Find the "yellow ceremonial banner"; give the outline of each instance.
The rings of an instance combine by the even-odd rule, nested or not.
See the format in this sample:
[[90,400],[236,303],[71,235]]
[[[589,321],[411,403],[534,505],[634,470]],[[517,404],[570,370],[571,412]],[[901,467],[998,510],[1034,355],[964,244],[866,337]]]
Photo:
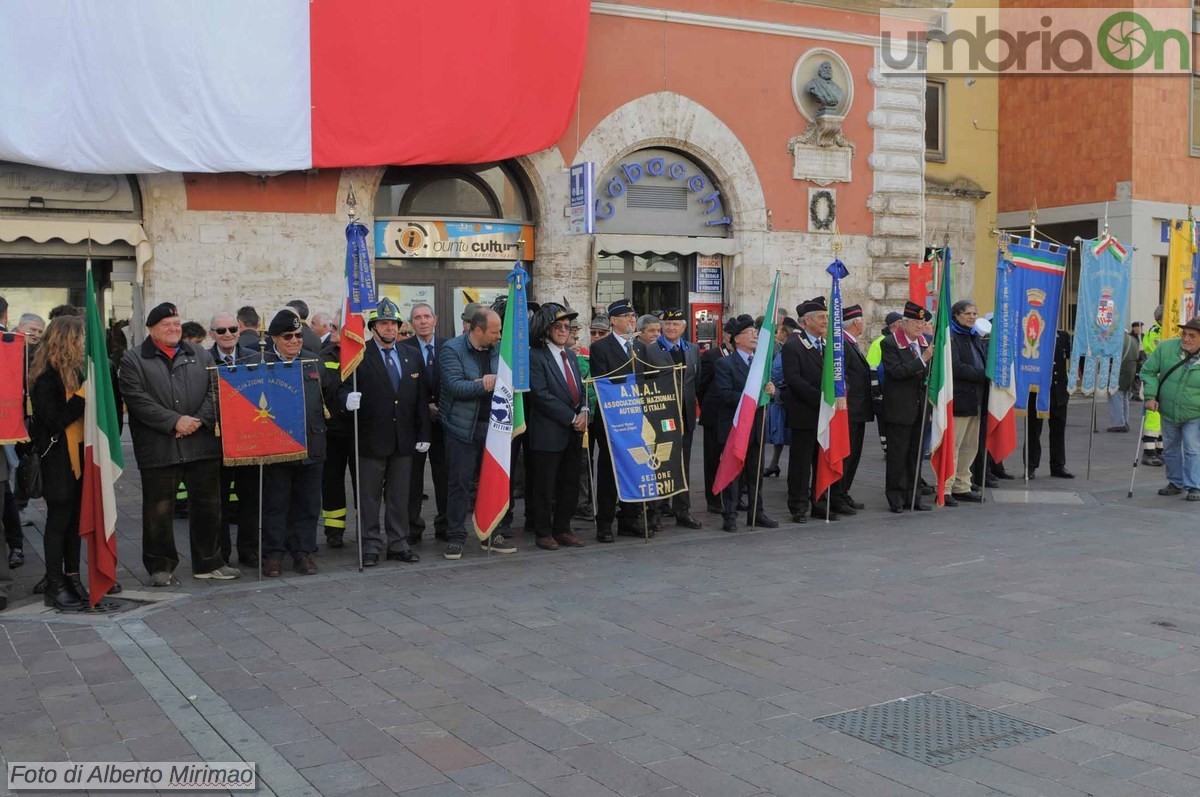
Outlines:
[[1170,226],[1169,247],[1161,329],[1162,339],[1179,337],[1179,326],[1196,314],[1196,288],[1193,259],[1197,249],[1195,238],[1195,223],[1191,221],[1172,220]]

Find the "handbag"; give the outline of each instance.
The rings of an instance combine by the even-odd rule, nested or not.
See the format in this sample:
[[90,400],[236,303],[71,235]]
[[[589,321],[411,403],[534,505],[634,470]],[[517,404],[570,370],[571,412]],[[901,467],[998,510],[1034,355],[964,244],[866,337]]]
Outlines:
[[45,450],[39,453],[36,446],[30,445],[19,459],[16,477],[17,496],[19,500],[40,499],[43,495],[43,482],[41,460],[51,449],[58,440],[58,436],[53,436]]

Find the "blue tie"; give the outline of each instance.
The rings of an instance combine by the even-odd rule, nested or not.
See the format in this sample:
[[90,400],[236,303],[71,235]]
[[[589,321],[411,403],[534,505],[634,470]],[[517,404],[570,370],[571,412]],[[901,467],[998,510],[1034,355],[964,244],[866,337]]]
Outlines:
[[384,354],[388,370],[388,374],[392,384],[393,390],[398,393],[400,386],[400,380],[401,376],[398,364],[395,359],[395,354],[394,349],[384,349]]

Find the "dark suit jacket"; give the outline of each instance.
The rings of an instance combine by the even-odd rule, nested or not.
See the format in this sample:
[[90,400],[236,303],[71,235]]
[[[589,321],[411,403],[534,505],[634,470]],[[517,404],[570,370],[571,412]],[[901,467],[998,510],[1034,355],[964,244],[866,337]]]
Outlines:
[[431,402],[437,403],[439,394],[440,378],[437,368],[437,356],[448,339],[434,335],[434,359],[427,367],[425,363],[425,344],[419,338],[415,336],[402,340],[398,345],[411,347],[416,350],[421,362],[422,379]]
[[[684,370],[680,372],[682,379],[682,412],[685,432],[691,432],[696,424],[697,383],[700,375],[700,353],[695,344],[685,340],[680,340],[684,346],[682,363]],[[672,360],[672,364],[676,364],[675,356],[664,346],[664,342],[661,338],[652,348],[656,348],[664,355]]]
[[[367,342],[362,362],[356,371],[358,390],[363,394],[358,412],[359,446],[361,455],[373,458],[385,458],[391,456],[412,456],[416,442],[431,442],[430,418],[428,409],[429,397],[422,379],[421,360],[416,350],[403,346],[395,346],[402,368],[399,391],[393,390],[377,341],[372,339]],[[351,391],[351,381],[343,384],[339,392],[339,401],[344,405],[345,396]]]
[[320,352],[323,345],[319,335],[306,323],[302,323],[301,330],[303,344],[303,348],[311,352]]
[[715,393],[712,389],[715,373],[715,364],[731,352],[723,344],[712,347],[700,356],[699,369],[696,385],[697,400],[701,403],[700,424],[705,427],[712,428],[716,426],[718,413]]
[[822,392],[823,353],[801,333],[794,333],[783,345],[781,355],[785,386],[784,401],[789,428],[797,430],[816,430],[818,422]]
[[920,423],[924,403],[927,401],[926,384],[926,364],[907,347],[901,348],[897,345],[895,335],[890,335],[881,343],[881,364],[884,370],[883,399],[883,413],[888,424],[909,425]]
[[571,425],[579,411],[587,406],[587,398],[576,355],[567,349],[568,359],[580,396],[579,402],[573,400],[561,369],[561,362],[555,361],[555,354],[547,347],[537,347],[530,350],[530,391],[525,394],[527,411],[526,422],[529,447],[531,451],[563,452],[574,440],[577,446],[579,434],[572,429]]
[[[733,421],[738,411],[750,368],[739,354],[735,353],[730,356],[720,358],[715,363],[712,390],[716,412],[716,426],[719,444],[723,445],[731,432]],[[751,444],[759,443],[764,407],[758,407],[755,414],[750,439]]]
[[874,419],[872,395],[872,371],[861,349],[844,337],[844,376],[846,384],[846,394],[848,413],[848,420],[852,423],[867,423]]
[[589,352],[591,374],[593,378],[626,374],[632,373],[631,359],[625,352],[622,341],[615,335],[611,334],[591,345]]
[[[251,362],[259,358],[259,352],[258,348],[250,349],[242,346],[239,339],[232,354],[235,363],[244,362]],[[219,365],[223,364],[217,345],[215,343],[208,349],[214,365]]]
[[[246,329],[239,333],[237,345],[241,347],[256,353],[259,351],[259,336],[256,330]],[[267,350],[271,350],[271,340],[268,336],[266,339],[266,346]]]

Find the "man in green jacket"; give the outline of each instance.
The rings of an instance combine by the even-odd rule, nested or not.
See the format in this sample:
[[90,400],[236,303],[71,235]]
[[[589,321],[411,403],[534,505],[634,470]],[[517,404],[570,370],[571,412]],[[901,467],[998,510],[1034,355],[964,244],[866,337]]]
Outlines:
[[1148,358],[1141,372],[1146,392],[1145,410],[1160,413],[1168,484],[1158,491],[1158,495],[1171,496],[1186,492],[1186,500],[1200,502],[1200,316],[1180,326],[1180,337],[1163,340]]

